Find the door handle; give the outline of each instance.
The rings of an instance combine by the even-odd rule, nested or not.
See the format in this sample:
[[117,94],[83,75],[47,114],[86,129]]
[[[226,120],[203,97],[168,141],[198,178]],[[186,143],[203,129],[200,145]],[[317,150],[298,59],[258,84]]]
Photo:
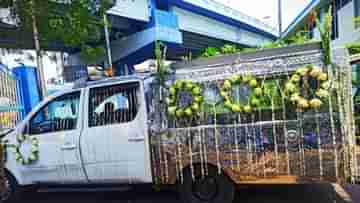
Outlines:
[[66,144],[62,146],[61,149],[64,150],[71,150],[76,149],[76,145],[72,144]]

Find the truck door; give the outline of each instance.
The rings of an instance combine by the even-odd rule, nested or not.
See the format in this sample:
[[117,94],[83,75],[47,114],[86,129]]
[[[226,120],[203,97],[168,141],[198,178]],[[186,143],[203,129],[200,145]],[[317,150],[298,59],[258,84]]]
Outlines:
[[88,117],[85,121],[85,126],[81,139],[81,146],[85,169],[89,180],[93,182],[122,183],[151,182],[150,163],[150,155],[148,152],[148,143],[146,123],[146,110],[142,84],[138,81],[134,82],[129,82],[105,86],[89,88],[88,93],[89,97],[87,106],[88,110]]
[[[23,166],[23,174],[25,178],[30,178],[32,182],[70,183],[71,182],[82,182],[86,181],[81,165],[79,153],[78,142],[75,141],[79,136],[81,132],[80,111],[80,99],[81,91],[76,91],[59,96],[50,101],[46,104],[30,118],[24,133],[37,137],[39,141],[39,159],[32,164]],[[21,150],[25,151],[24,154],[28,154],[25,145]]]

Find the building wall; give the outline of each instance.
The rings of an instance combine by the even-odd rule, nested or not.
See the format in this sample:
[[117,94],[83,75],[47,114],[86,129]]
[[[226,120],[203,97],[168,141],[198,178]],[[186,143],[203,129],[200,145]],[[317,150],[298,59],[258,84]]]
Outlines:
[[[342,47],[346,45],[347,44],[360,40],[360,27],[356,28],[355,26],[354,17],[355,19],[354,1],[351,1],[341,7],[338,11],[338,37],[332,41],[332,45],[335,47]],[[317,9],[317,12],[320,17],[321,24],[323,21],[325,16],[328,11],[328,7],[325,7]],[[316,27],[311,30],[312,34],[312,38],[315,40],[321,40],[320,34],[317,27],[316,29]]]
[[360,27],[356,28],[355,26],[354,19],[354,5],[353,1],[352,1],[341,9],[340,9],[338,13],[339,19],[338,23],[339,29],[339,38],[338,38],[333,41],[333,45],[337,47],[346,45],[347,44],[355,41],[360,40]]

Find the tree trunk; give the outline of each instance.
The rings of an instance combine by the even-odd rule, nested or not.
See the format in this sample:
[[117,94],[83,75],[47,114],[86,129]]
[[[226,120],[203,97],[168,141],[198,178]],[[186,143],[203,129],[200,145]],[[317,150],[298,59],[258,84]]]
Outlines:
[[35,13],[35,10],[36,6],[34,1],[35,0],[31,1],[32,5],[32,16],[31,14],[32,19],[33,37],[34,42],[36,51],[36,58],[38,73],[39,84],[41,95],[42,97],[46,96],[46,88],[45,84],[44,69],[42,60],[42,56],[39,38],[39,34],[37,25],[37,21]]

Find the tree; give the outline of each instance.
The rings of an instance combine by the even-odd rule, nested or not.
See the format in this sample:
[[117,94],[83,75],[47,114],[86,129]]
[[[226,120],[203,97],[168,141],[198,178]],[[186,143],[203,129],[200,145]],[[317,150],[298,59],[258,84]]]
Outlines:
[[84,60],[89,63],[95,63],[98,57],[104,55],[104,48],[99,45],[101,34],[104,24],[102,18],[106,11],[112,4],[107,0],[34,0],[1,0],[0,7],[10,8],[12,17],[14,18],[21,32],[30,33],[32,34],[33,41],[36,52],[36,58],[41,86],[44,94],[45,94],[44,70],[42,60],[42,51],[48,47],[50,42],[54,42],[61,43],[67,47],[81,51],[81,55]]

